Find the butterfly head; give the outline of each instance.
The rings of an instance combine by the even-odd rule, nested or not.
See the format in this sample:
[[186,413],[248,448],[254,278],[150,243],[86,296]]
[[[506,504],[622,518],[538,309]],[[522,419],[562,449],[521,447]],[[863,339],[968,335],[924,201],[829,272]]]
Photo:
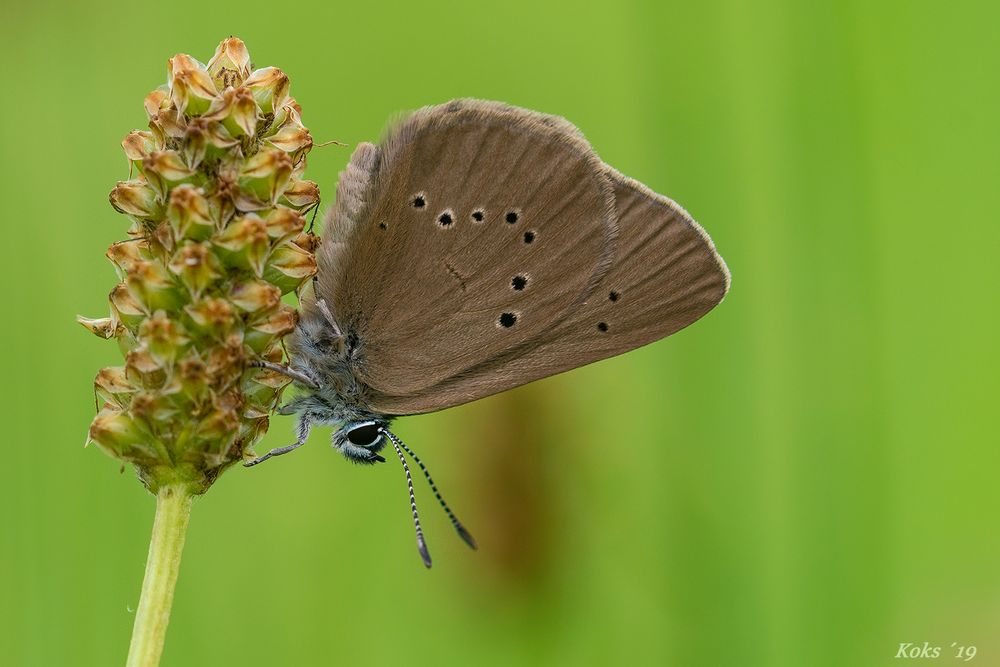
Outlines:
[[354,402],[345,401],[342,396],[328,385],[316,382],[314,386],[302,386],[303,392],[281,407],[278,412],[285,415],[298,414],[299,441],[303,443],[313,425],[333,425],[338,427],[332,436],[331,445],[353,463],[374,464],[386,460],[377,453],[385,446],[389,419]]
[[293,450],[305,443],[313,424],[340,424],[332,438],[332,446],[353,462],[367,465],[386,461],[379,453],[388,443],[396,454],[404,470],[417,539],[418,550],[425,565],[431,567],[431,559],[419,520],[410,469],[404,454],[408,454],[419,467],[459,536],[471,549],[476,549],[476,542],[454,514],[442,497],[423,462],[400,438],[388,429],[391,417],[370,411],[370,409],[352,402],[347,402],[341,394],[327,390],[328,384],[313,380],[316,374],[295,372],[309,382],[299,381],[305,391],[278,410],[280,414],[298,414],[298,440],[294,444],[272,450],[263,456],[244,463],[250,468],[270,458]]

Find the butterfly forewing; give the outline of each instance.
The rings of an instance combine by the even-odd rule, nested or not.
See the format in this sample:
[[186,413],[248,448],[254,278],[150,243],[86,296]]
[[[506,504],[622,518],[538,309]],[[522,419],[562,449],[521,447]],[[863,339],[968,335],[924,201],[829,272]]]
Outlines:
[[511,353],[550,331],[591,297],[607,270],[614,250],[615,218],[612,186],[600,162],[572,126],[562,120],[494,103],[461,101],[418,111],[391,129],[379,148],[369,147],[352,159],[349,205],[337,207],[327,229],[336,230],[341,245],[330,251],[321,273],[321,293],[331,305],[338,323],[358,346],[357,375],[372,389],[373,408],[399,414],[399,403],[419,397],[421,407],[429,405],[429,390]]

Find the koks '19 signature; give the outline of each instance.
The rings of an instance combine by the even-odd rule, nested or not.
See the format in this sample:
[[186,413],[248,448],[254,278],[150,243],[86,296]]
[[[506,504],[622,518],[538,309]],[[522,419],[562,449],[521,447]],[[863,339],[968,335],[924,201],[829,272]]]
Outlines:
[[[936,659],[942,657],[942,647],[931,644],[926,641],[919,645],[913,642],[900,642],[895,658],[916,659]],[[973,645],[960,645],[956,642],[951,642],[950,647],[952,657],[968,662],[977,656],[977,647]],[[944,653],[946,657],[950,653]]]

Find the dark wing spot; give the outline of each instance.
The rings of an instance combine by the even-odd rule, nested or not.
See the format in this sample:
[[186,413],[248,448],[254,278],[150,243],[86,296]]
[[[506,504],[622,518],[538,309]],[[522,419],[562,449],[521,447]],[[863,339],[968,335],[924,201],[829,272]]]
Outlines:
[[426,199],[422,195],[418,195],[413,198],[412,205],[416,208],[423,208],[426,204]]
[[438,219],[439,224],[444,227],[450,226],[453,222],[452,216],[450,212],[446,211],[441,214]]
[[380,224],[379,222],[379,227],[381,230],[385,230],[387,229],[387,225],[385,222],[381,222]]
[[597,328],[602,332],[607,332],[609,328],[607,323],[602,321],[597,324]]
[[608,297],[610,301],[615,302],[619,299],[620,294],[619,293],[615,291],[611,291]]
[[518,216],[517,212],[511,211],[506,214],[505,219],[507,223],[512,224],[516,223],[518,220]]
[[526,231],[523,236],[523,240],[525,244],[531,244],[535,240],[536,236],[535,232],[531,231]]
[[471,215],[472,219],[477,222],[482,222],[484,219],[484,212],[480,209],[476,209]]
[[527,282],[527,276],[519,275],[514,277],[511,281],[511,285],[514,290],[519,291],[523,290],[526,286]]
[[513,327],[517,320],[517,316],[513,313],[505,312],[500,315],[499,319],[499,323],[502,327],[507,328]]

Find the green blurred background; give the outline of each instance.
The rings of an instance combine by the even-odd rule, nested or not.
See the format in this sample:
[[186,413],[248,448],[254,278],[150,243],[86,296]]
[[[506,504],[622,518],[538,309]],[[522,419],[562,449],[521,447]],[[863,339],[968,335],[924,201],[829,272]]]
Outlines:
[[[450,501],[481,542],[478,554],[466,551],[424,487],[417,487],[436,567],[426,572],[415,553],[402,473],[391,465],[372,470],[352,467],[329,448],[325,429],[294,455],[251,471],[232,469],[195,505],[163,665],[787,665],[890,665],[901,641],[943,646],[938,664],[953,664],[951,643],[979,647],[973,664],[1000,665],[1000,563],[997,412],[998,370],[998,52],[1000,13],[995,3],[797,2],[458,3],[209,2],[55,3],[46,0],[5,7],[0,36],[4,122],[0,123],[2,222],[4,478],[0,490],[0,665],[116,665],[124,662],[155,504],[129,471],[82,442],[94,409],[91,379],[99,367],[118,363],[117,350],[73,323],[75,314],[102,315],[115,277],[103,251],[124,235],[125,221],[108,206],[106,194],[128,171],[119,143],[128,130],[145,125],[142,97],[165,79],[166,58],[181,51],[207,61],[220,39],[233,33],[246,40],[256,64],[283,67],[317,141],[374,139],[390,113],[463,95],[497,99],[565,116],[581,127],[605,161],[682,202],[711,233],[734,274],[733,291],[716,312],[665,342],[443,414],[401,420],[398,431],[426,459]],[[351,149],[315,149],[307,172],[330,196]],[[260,451],[290,441],[292,419],[277,417]]]

